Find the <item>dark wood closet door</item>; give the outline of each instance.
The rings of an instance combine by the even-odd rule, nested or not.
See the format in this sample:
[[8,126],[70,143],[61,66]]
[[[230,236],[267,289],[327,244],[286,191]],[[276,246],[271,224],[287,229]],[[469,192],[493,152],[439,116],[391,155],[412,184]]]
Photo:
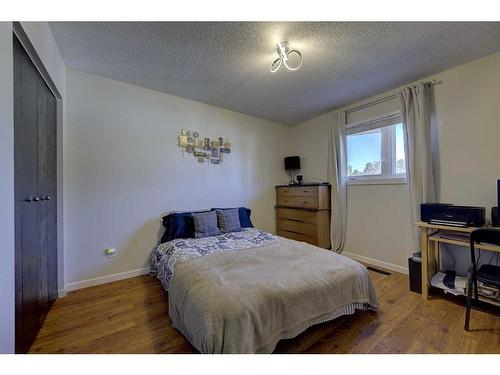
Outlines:
[[[16,274],[15,278],[16,292],[16,352],[26,352],[36,337],[51,304],[57,293],[57,268],[55,188],[56,171],[55,140],[55,99],[21,45],[14,36],[14,99],[15,207]],[[51,200],[45,200],[45,195],[50,195]]]
[[40,197],[39,212],[39,234],[42,260],[41,274],[42,282],[42,300],[48,303],[46,311],[57,297],[57,213],[56,200],[57,182],[56,173],[57,169],[56,140],[56,100],[44,81],[40,78],[38,85],[38,193]]
[[14,68],[15,84],[14,88],[15,102],[14,108],[15,116],[14,138],[15,144],[15,205],[16,227],[16,351],[23,352],[27,350],[39,329],[39,279],[40,257],[38,225],[38,204],[34,201],[30,202],[26,200],[37,197],[38,185],[38,162],[37,113],[38,109],[37,88],[37,80],[38,72],[25,56],[21,46],[17,44],[14,49]]

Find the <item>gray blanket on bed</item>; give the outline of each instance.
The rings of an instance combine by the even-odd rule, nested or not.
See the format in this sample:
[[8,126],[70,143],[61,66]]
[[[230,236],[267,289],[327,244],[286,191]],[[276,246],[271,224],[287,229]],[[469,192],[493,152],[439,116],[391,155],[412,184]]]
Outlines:
[[294,337],[312,325],[332,319],[346,311],[353,312],[354,308],[377,308],[377,299],[371,280],[365,267],[359,263],[341,255],[300,242],[285,239],[281,239],[266,246],[225,253],[219,253],[183,261],[178,264],[172,278],[169,293],[169,315],[175,327],[202,353],[271,353],[279,340]]

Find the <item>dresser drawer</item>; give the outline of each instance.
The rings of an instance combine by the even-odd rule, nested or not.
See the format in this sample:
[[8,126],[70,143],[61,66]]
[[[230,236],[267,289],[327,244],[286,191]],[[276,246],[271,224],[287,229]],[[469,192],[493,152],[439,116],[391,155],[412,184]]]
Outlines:
[[295,207],[301,208],[318,209],[318,197],[309,197],[303,196],[305,197],[285,196],[278,196],[277,200],[278,206]]
[[328,185],[308,185],[276,186],[276,231],[280,236],[307,243],[324,248],[330,248],[330,199],[331,187]]
[[304,242],[317,246],[318,242],[317,238],[312,237],[301,234],[282,230],[283,231],[278,231],[278,236],[279,236],[294,240]]
[[278,197],[281,196],[306,196],[306,197],[310,196],[317,197],[318,195],[318,186],[310,186],[308,187],[277,187],[277,191]]
[[318,212],[313,211],[309,211],[297,209],[287,208],[277,208],[277,215],[278,219],[287,219],[312,224],[317,224],[318,220]]
[[317,237],[318,233],[316,224],[312,224],[295,221],[283,219],[278,219],[278,231],[282,230],[296,233],[304,235],[313,237]]

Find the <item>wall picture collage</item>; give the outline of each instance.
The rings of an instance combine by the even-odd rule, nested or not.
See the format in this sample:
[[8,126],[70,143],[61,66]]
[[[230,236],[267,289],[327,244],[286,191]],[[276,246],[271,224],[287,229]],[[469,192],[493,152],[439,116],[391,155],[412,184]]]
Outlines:
[[191,154],[200,163],[205,163],[218,165],[222,163],[223,159],[223,154],[229,154],[231,151],[231,144],[229,140],[221,137],[213,139],[200,137],[199,132],[187,130],[182,129],[178,138],[178,144],[181,148],[183,153]]

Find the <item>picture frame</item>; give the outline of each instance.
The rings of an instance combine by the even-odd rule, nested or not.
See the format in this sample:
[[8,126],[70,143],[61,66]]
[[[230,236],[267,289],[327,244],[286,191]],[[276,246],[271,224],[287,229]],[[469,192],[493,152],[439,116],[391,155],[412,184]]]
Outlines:
[[183,129],[179,132],[178,139],[178,146],[181,147],[183,153],[191,154],[200,163],[204,163],[205,161],[209,164],[217,165],[222,164],[223,159],[223,154],[231,154],[231,144],[229,139],[221,137],[213,138],[205,137],[201,137],[198,131],[192,131]]

